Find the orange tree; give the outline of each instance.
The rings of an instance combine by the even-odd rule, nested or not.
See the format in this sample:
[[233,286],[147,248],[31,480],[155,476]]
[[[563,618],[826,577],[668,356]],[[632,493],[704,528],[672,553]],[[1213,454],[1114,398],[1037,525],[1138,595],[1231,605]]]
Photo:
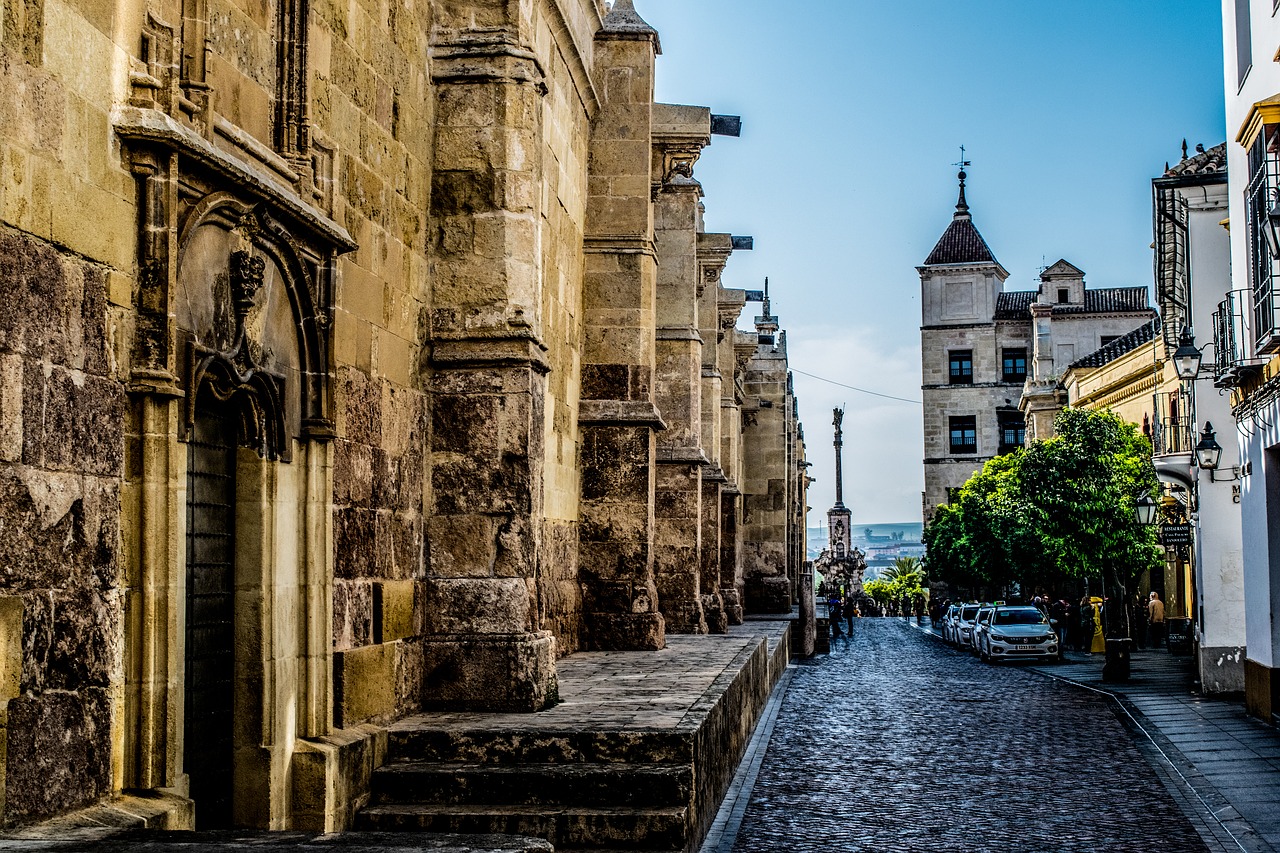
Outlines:
[[[1133,508],[1138,496],[1154,493],[1157,484],[1148,440],[1132,425],[1110,412],[1068,408],[1057,415],[1054,437],[1030,443],[1026,449],[991,460],[962,487],[957,499],[937,512],[926,531],[927,560],[931,576],[961,585],[999,587],[1018,582],[1025,588],[1053,584],[1066,578],[1101,577],[1114,603],[1122,602],[1134,576],[1160,563],[1153,530],[1138,525]],[[1108,622],[1114,633],[1121,631],[1123,607]]]

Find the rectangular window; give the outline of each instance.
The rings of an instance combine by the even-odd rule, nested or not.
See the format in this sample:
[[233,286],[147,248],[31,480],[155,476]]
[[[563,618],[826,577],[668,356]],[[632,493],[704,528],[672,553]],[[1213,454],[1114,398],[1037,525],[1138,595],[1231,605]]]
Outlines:
[[1247,236],[1250,265],[1249,269],[1254,325],[1255,345],[1259,354],[1275,351],[1280,345],[1280,337],[1277,333],[1277,302],[1275,294],[1275,260],[1272,256],[1265,233],[1268,223],[1268,215],[1273,203],[1277,170],[1276,154],[1268,154],[1266,142],[1271,128],[1263,128],[1250,148],[1248,160],[1250,178],[1246,191]]
[[1003,455],[1014,451],[1025,446],[1025,422],[1021,412],[1011,411],[1002,411],[997,413],[1000,441],[999,453]]
[[949,378],[950,384],[973,384],[972,350],[956,350],[949,353]]
[[950,453],[955,454],[972,454],[977,453],[976,427],[976,416],[954,416],[949,419],[950,445]]
[[1069,290],[1065,288],[1060,288],[1058,291],[1058,304],[1067,304],[1069,301]]
[[1027,350],[1023,348],[1005,348],[1002,353],[1002,382],[1024,384],[1027,374]]
[[1242,86],[1252,64],[1251,35],[1251,23],[1249,11],[1249,0],[1235,0],[1236,56],[1237,62],[1238,86]]

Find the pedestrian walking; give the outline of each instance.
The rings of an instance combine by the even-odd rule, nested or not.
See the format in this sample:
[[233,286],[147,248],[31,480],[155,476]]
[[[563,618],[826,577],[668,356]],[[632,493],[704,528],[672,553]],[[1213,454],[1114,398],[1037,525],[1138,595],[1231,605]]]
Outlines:
[[1156,591],[1152,591],[1147,606],[1147,611],[1149,623],[1148,638],[1148,643],[1154,650],[1164,641],[1165,627],[1165,608]]
[[829,601],[828,611],[829,621],[832,627],[833,635],[838,638],[843,635],[842,629],[840,624],[843,618],[843,611],[842,600],[837,596],[833,596]]
[[852,638],[854,620],[857,614],[857,605],[856,598],[852,590],[844,602],[844,615],[847,623],[848,633]]

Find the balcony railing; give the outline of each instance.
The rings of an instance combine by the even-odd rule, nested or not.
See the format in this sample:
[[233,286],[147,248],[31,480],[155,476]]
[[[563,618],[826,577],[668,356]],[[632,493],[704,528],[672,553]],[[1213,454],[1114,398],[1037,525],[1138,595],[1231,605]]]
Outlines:
[[1158,456],[1193,452],[1196,442],[1191,414],[1191,400],[1190,395],[1181,391],[1155,394],[1153,402],[1154,408],[1150,434],[1153,446],[1153,455]]
[[1262,359],[1254,358],[1250,352],[1248,327],[1246,323],[1251,307],[1251,293],[1247,290],[1229,291],[1213,315],[1213,362],[1211,366],[1216,387],[1233,387],[1256,370]]

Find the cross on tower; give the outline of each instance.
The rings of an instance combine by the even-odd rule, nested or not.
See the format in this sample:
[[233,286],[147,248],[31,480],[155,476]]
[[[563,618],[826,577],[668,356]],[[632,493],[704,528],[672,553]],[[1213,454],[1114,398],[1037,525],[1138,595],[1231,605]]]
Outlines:
[[971,166],[971,161],[966,160],[966,147],[963,145],[960,146],[961,157],[959,162],[951,164],[958,167],[963,170]]

